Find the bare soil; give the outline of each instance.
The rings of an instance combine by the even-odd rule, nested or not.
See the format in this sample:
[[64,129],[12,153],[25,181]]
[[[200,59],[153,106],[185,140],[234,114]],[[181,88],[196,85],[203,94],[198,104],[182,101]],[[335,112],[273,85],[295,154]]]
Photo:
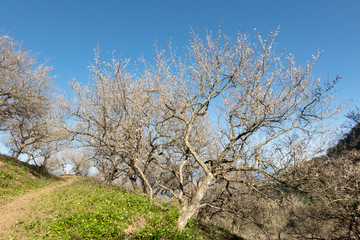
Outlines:
[[130,239],[130,238],[134,232],[140,229],[140,230],[144,228],[146,224],[146,219],[143,217],[139,217],[141,218],[136,218],[131,225],[129,225],[127,229],[124,232],[126,236],[125,235],[125,239]]
[[11,226],[17,223],[17,222],[26,220],[29,216],[31,212],[31,208],[30,205],[38,200],[40,196],[44,195],[61,188],[70,185],[75,179],[69,176],[63,177],[65,181],[60,183],[61,184],[53,185],[48,187],[33,191],[27,193],[23,195],[4,203],[0,207],[0,239],[9,239],[8,235],[11,229]]

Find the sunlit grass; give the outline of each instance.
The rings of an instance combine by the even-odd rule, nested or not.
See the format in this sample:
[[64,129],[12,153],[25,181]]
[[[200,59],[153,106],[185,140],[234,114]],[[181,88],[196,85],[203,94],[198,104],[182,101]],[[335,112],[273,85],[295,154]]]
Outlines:
[[41,174],[33,167],[9,157],[0,154],[0,203],[4,202],[10,199],[23,194],[32,190],[45,187],[45,186],[50,185],[59,181],[59,178],[54,177],[49,175]]
[[[213,227],[206,228],[191,220],[183,232],[178,231],[176,224],[179,214],[179,207],[171,201],[150,200],[141,192],[127,192],[116,187],[88,178],[73,177],[72,184],[54,189],[50,192],[39,196],[27,207],[31,207],[31,214],[18,221],[11,230],[12,239],[219,239],[220,234],[224,234],[230,237],[220,239],[232,239],[232,235]],[[35,189],[45,188],[58,183],[60,178],[40,173],[36,168],[15,160],[9,157],[0,155],[0,203]]]
[[[55,192],[49,196],[44,196],[40,199],[41,205],[34,205],[32,220],[21,225],[27,238],[58,239],[171,239],[198,239],[200,232],[192,222],[181,234],[176,227],[176,221],[179,215],[178,209],[176,205],[166,202],[158,201],[155,205],[153,200],[149,200],[144,194],[136,192],[130,193],[121,190],[115,187],[96,182],[87,178],[83,178],[72,185]],[[41,216],[35,216],[41,211]]]

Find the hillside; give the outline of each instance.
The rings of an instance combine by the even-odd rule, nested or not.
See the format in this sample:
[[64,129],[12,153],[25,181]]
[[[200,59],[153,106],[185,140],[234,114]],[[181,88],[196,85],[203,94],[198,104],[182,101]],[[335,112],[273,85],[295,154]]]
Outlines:
[[0,154],[0,203],[33,190],[57,183],[62,179],[48,174],[36,167],[14,159],[10,157]]
[[157,200],[149,200],[144,194],[136,192],[130,193],[113,186],[107,185],[89,178],[72,177],[68,176],[60,178],[42,174],[35,168],[5,156],[1,156],[0,166],[1,176],[1,190],[0,195],[2,203],[0,210],[0,239],[140,239],[242,239],[223,230],[209,225],[192,221],[186,229],[181,233],[177,231],[176,223],[179,213],[177,206],[170,202]]
[[360,151],[360,123],[357,123],[350,131],[345,134],[344,135],[334,147],[328,149],[327,154],[328,156],[333,157],[340,157],[344,152],[354,150]]

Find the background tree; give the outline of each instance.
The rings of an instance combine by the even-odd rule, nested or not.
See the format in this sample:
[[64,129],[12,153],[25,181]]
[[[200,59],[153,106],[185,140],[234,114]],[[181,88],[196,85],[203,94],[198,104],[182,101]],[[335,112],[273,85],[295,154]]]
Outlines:
[[346,116],[349,121],[347,121],[344,125],[344,127],[346,131],[338,142],[335,146],[328,149],[326,154],[330,157],[340,157],[345,153],[352,150],[356,150],[359,151],[360,149],[360,109],[356,107],[356,111],[352,111],[348,114]]
[[288,224],[287,233],[294,238],[301,239],[358,239],[360,236],[360,211],[360,202],[359,195],[360,191],[359,184],[360,180],[359,175],[359,152],[355,150],[348,152],[343,152],[342,155],[330,158],[326,156],[314,159],[301,167],[293,170],[293,176],[296,176],[296,182],[292,182],[296,187],[293,193],[297,193],[297,204],[293,204],[288,209],[290,210],[287,216]]
[[88,176],[90,169],[93,165],[93,163],[91,160],[93,153],[90,151],[85,151],[88,149],[74,149],[66,148],[59,153],[52,155],[47,164],[47,168],[48,168],[50,172],[59,173],[64,175],[68,174],[72,174],[78,176]]
[[55,174],[60,174],[64,175],[68,174],[68,170],[67,167],[68,165],[66,157],[62,153],[62,151],[55,154],[48,160],[47,164],[47,168],[50,173]]

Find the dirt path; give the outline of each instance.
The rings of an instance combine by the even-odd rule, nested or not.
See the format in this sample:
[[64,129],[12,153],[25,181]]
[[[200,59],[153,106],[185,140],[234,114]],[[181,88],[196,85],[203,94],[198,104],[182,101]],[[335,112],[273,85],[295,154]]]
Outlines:
[[1,205],[0,208],[0,239],[4,239],[2,235],[10,230],[11,226],[20,220],[26,219],[30,214],[31,209],[29,208],[30,203],[35,201],[41,196],[55,190],[69,185],[76,180],[72,177],[62,177],[66,180],[59,184],[27,193]]

